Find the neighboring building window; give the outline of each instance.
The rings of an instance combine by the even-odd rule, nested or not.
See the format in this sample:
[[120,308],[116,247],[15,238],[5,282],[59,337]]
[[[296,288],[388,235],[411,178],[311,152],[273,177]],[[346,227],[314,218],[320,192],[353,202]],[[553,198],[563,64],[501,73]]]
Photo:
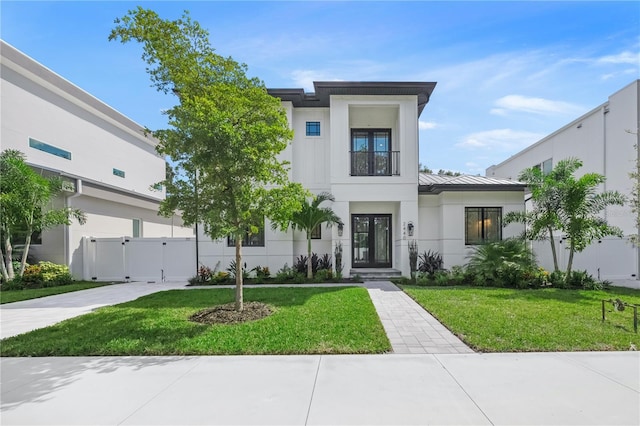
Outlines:
[[[244,235],[242,243],[244,247],[265,247],[265,241],[264,226],[259,229],[259,231],[250,235],[248,232]],[[227,245],[230,247],[235,247],[235,239],[231,236],[227,236]]]
[[320,239],[322,238],[321,231],[321,225],[318,225],[312,229],[311,234],[311,239]]
[[113,169],[113,175],[123,178],[125,178],[125,172],[121,170],[114,168]]
[[142,236],[142,220],[140,219],[134,219],[132,220],[133,224],[133,230],[132,235],[135,239]]
[[306,136],[319,136],[321,135],[320,130],[320,122],[308,122],[310,121],[306,122]]
[[71,154],[70,152],[31,138],[29,138],[29,147],[54,155],[71,161]]
[[465,207],[465,245],[475,245],[502,240],[502,207]]
[[541,163],[538,163],[532,167],[537,168],[542,171],[543,175],[548,175],[552,170],[553,165],[552,164],[552,159],[549,159]]

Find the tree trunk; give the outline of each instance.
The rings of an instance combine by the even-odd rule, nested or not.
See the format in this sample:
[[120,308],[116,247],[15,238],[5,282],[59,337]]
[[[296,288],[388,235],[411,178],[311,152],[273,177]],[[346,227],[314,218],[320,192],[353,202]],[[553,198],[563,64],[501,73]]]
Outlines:
[[570,250],[565,279],[565,283],[569,282],[572,270],[572,266],[574,251],[574,247],[572,242],[570,245]]
[[551,227],[548,228],[550,240],[553,259],[554,265],[554,271],[559,271],[559,267],[558,263],[556,250],[554,238],[553,233],[553,231]]
[[242,256],[242,240],[241,236],[236,236],[236,272],[235,276],[236,280],[235,305],[235,310],[240,312],[243,311],[243,279]]
[[313,272],[311,258],[312,254],[311,243],[311,235],[310,230],[306,232],[307,237],[308,247],[307,272],[307,278],[311,280],[313,277]]
[[19,275],[22,276],[26,267],[26,265],[28,253],[30,246],[31,241],[32,229],[28,229],[27,231],[27,235],[25,239],[25,243],[23,252],[22,254]]
[[15,278],[15,273],[13,268],[12,257],[12,247],[10,239],[10,235],[7,233],[4,243],[5,244],[6,264],[8,280]]
[[5,261],[4,250],[0,250],[1,269],[2,277],[5,282],[9,280],[8,275],[8,273]]

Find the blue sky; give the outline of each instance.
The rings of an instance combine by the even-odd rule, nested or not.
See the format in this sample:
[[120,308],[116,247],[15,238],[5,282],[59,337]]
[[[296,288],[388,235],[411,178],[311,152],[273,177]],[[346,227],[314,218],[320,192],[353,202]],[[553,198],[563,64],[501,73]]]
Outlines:
[[352,81],[437,81],[437,86],[420,119],[420,162],[436,170],[440,168],[482,175],[488,166],[498,163],[606,101],[607,97],[640,77],[640,2],[483,2],[358,2],[244,2],[190,2],[10,1],[2,0],[0,34],[2,39],[137,122],[155,130],[167,126],[161,111],[172,105],[173,99],[155,92],[146,73],[139,45],[107,41],[114,20],[139,5],[155,10],[162,18],[177,19],[185,9],[210,32],[210,39],[217,52],[248,64],[249,74],[261,78],[269,88],[304,88],[311,92],[313,81],[345,80]]

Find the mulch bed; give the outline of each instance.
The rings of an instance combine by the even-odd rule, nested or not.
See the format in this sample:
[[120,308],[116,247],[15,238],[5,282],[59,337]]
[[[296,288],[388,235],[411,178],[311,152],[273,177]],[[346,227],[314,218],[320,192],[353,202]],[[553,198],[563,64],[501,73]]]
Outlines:
[[259,302],[249,302],[244,304],[244,310],[239,312],[235,310],[235,303],[220,305],[202,310],[192,315],[189,319],[191,321],[206,324],[235,324],[262,319],[272,314],[271,308],[266,304]]

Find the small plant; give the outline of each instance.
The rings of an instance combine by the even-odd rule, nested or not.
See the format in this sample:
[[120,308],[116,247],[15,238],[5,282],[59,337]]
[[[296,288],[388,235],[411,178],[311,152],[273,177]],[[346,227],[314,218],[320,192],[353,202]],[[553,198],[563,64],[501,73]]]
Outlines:
[[211,269],[211,268],[208,267],[203,265],[198,269],[198,281],[202,283],[210,281],[212,277],[213,273]]
[[327,270],[332,271],[333,269],[331,255],[327,253],[325,253],[319,258],[318,263],[318,271],[323,270]]
[[408,245],[409,255],[410,271],[412,280],[415,281],[417,268],[418,250],[418,245],[416,240],[410,240]]
[[[304,255],[299,255],[294,262],[293,267],[297,272],[303,273],[307,274],[307,265],[308,257]],[[320,264],[321,260],[316,253],[312,253],[311,259],[312,273],[314,276],[318,270],[324,268],[320,268]],[[331,268],[330,257],[328,261]]]
[[333,278],[333,273],[331,269],[319,269],[314,277],[314,281],[317,282],[324,282],[331,281]]
[[437,252],[433,252],[430,250],[419,255],[419,260],[418,271],[432,275],[436,272],[443,269],[443,262],[442,255]]
[[[231,278],[234,279],[236,278],[236,271],[237,271],[235,259],[230,262],[228,269],[227,267],[227,270]],[[249,274],[247,270],[247,265],[245,261],[242,267],[242,273],[243,279],[247,279]]]
[[448,271],[444,270],[437,270],[433,275],[433,281],[434,285],[439,286],[446,286],[450,285],[450,275]]
[[270,276],[270,271],[268,267],[262,267],[259,265],[252,269],[252,271],[256,273],[256,278],[262,278],[260,279],[269,278]]
[[342,278],[342,269],[343,271],[342,257],[343,253],[342,248],[342,244],[339,240],[335,247],[334,252],[335,262],[335,266],[336,278],[339,280],[343,279]]
[[285,263],[285,265],[277,272],[275,276],[275,280],[279,282],[285,282],[292,281],[296,275],[296,271]]

